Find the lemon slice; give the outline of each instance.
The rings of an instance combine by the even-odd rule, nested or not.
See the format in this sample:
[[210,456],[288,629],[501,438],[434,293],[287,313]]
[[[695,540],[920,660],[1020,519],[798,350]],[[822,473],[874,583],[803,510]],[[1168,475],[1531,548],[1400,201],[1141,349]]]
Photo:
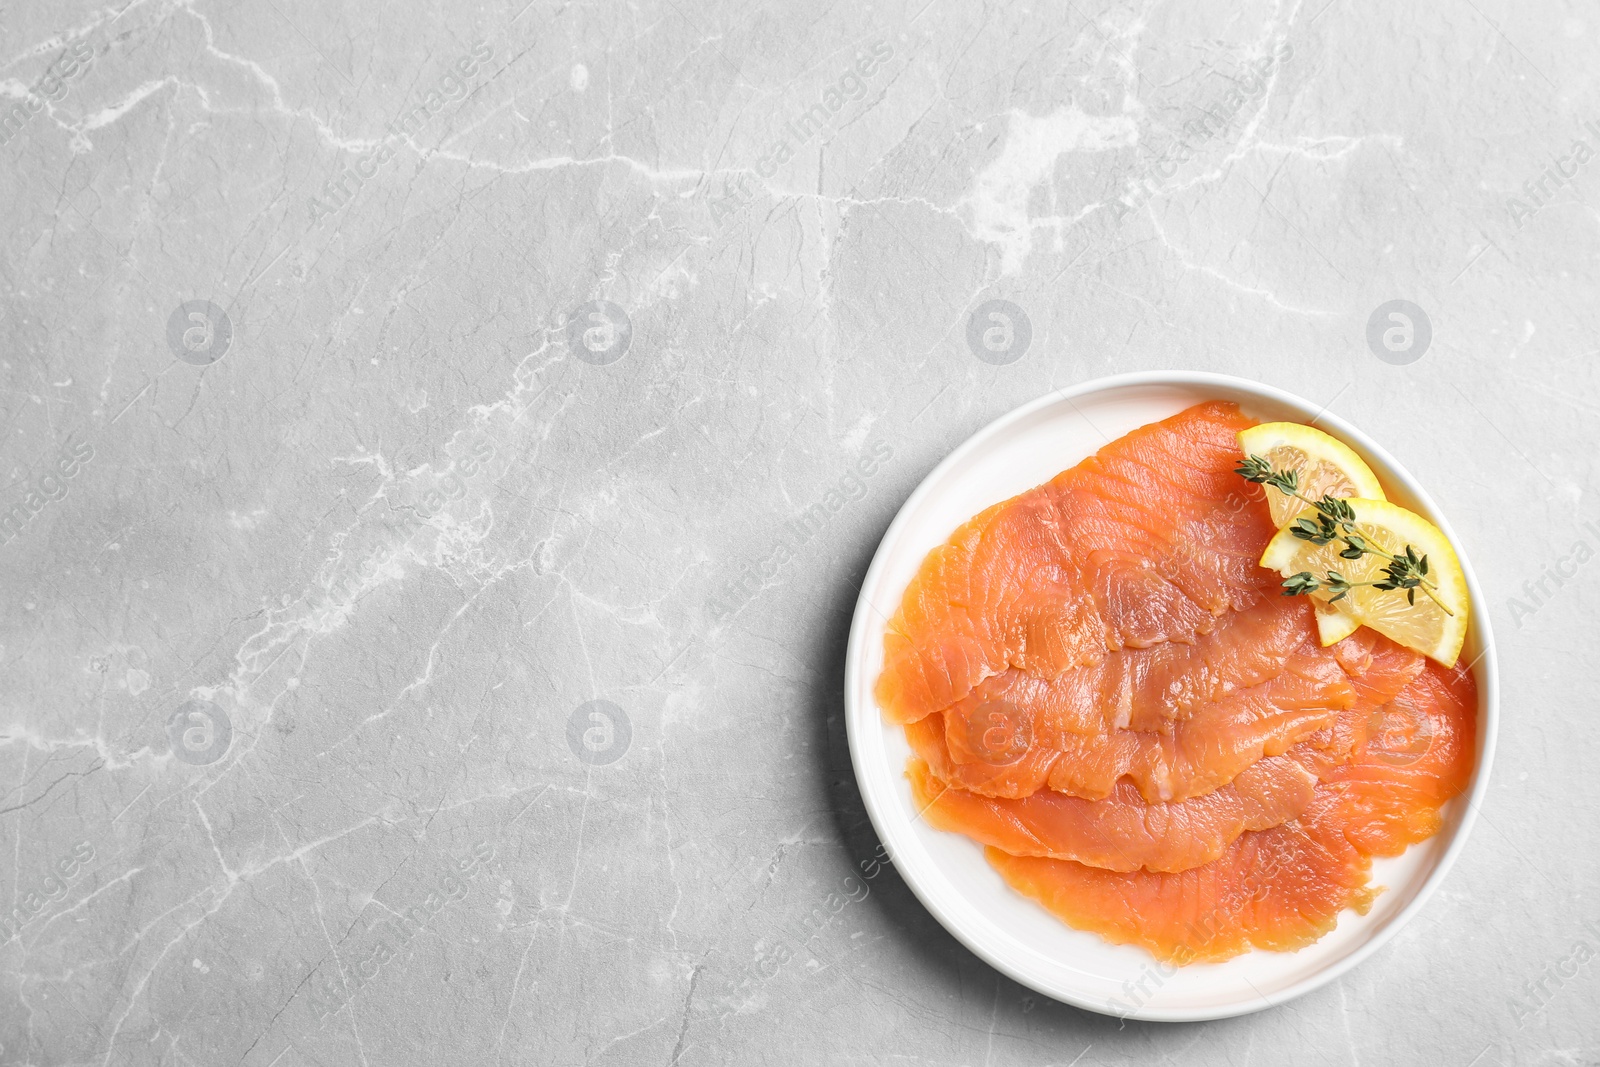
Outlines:
[[[1325,496],[1384,500],[1385,496],[1377,477],[1356,452],[1327,433],[1304,424],[1289,422],[1263,423],[1238,433],[1237,439],[1246,456],[1257,455],[1269,461],[1276,471],[1292,470],[1297,473],[1301,495],[1313,501],[1321,500]],[[1263,486],[1274,526],[1280,529],[1289,524],[1307,505],[1272,486]]]
[[[1264,457],[1275,470],[1293,470],[1297,475],[1302,495],[1316,501],[1325,496],[1385,500],[1385,496],[1376,475],[1357,453],[1329,434],[1298,422],[1263,423],[1236,435],[1244,454]],[[1339,642],[1359,628],[1360,622],[1339,605],[1318,601],[1316,619],[1320,644],[1325,647]],[[1281,530],[1307,506],[1301,500],[1291,497],[1272,486],[1263,486],[1272,522]]]
[[1320,646],[1327,647],[1337,643],[1354,633],[1361,625],[1360,621],[1339,606],[1345,601],[1334,604],[1315,599],[1315,616]]
[[[1407,509],[1381,499],[1348,499],[1359,535],[1387,552],[1401,554],[1408,545],[1427,558],[1432,597],[1419,588],[1411,604],[1405,590],[1379,590],[1370,585],[1357,585],[1338,601],[1341,612],[1447,667],[1454,665],[1462,647],[1469,616],[1469,595],[1459,561],[1447,538],[1436,526]],[[1272,537],[1259,563],[1286,578],[1307,571],[1323,582],[1331,570],[1353,583],[1382,580],[1388,560],[1372,552],[1352,561],[1339,557],[1344,544],[1338,540],[1321,546],[1295,536],[1288,527]],[[1324,588],[1308,594],[1325,602],[1331,596]],[[1307,507],[1300,516],[1315,521],[1316,511]]]

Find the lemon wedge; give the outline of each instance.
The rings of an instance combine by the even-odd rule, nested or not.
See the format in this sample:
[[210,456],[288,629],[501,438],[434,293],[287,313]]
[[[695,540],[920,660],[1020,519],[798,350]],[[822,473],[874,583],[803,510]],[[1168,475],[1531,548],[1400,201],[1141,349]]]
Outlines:
[[[1308,425],[1290,422],[1262,423],[1237,434],[1237,440],[1246,456],[1257,455],[1269,460],[1274,470],[1296,472],[1301,495],[1313,501],[1321,500],[1324,496],[1384,500],[1385,496],[1377,476],[1355,451],[1329,434]],[[1274,526],[1282,530],[1307,507],[1302,501],[1287,495],[1274,486],[1263,486]]]
[[[1381,590],[1367,584],[1356,584],[1337,602],[1339,611],[1449,668],[1457,662],[1467,627],[1470,607],[1467,585],[1454,549],[1439,528],[1411,511],[1381,499],[1348,499],[1358,533],[1372,545],[1392,554],[1402,554],[1409,547],[1426,559],[1428,588],[1413,590]],[[1306,571],[1324,585],[1329,571],[1336,572],[1351,584],[1384,580],[1388,559],[1371,552],[1355,560],[1341,558],[1342,541],[1321,545],[1296,537],[1290,527],[1272,537],[1259,563],[1287,578]],[[1323,587],[1308,594],[1326,603],[1332,595]],[[1304,508],[1299,516],[1315,521],[1316,509]]]

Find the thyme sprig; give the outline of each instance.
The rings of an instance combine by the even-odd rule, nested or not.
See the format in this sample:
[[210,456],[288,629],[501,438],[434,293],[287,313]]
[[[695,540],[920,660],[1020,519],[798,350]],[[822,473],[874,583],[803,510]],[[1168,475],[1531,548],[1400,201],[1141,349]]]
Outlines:
[[1287,596],[1302,595],[1319,590],[1331,593],[1330,603],[1343,598],[1356,586],[1369,586],[1383,590],[1404,590],[1409,603],[1414,605],[1418,587],[1448,615],[1454,614],[1435,594],[1438,587],[1429,577],[1428,559],[1408,544],[1399,555],[1392,553],[1356,528],[1354,511],[1346,500],[1324,495],[1320,501],[1311,499],[1300,492],[1298,472],[1291,470],[1276,471],[1266,458],[1249,454],[1235,469],[1239,475],[1254,483],[1268,485],[1315,508],[1318,514],[1313,518],[1297,518],[1290,528],[1294,536],[1320,546],[1342,541],[1341,559],[1358,560],[1369,554],[1388,560],[1381,579],[1354,583],[1332,569],[1321,580],[1307,570],[1292,576],[1282,583]]

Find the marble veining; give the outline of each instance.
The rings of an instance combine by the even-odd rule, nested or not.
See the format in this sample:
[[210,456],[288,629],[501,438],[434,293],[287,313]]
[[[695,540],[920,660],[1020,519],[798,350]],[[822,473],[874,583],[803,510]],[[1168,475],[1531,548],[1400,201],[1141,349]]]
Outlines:
[[[1590,656],[1597,608],[1595,467],[1600,15],[1581,4],[1340,0],[1181,4],[515,3],[508,5],[31,1],[0,15],[0,1064],[622,1064],[1576,1064],[1600,1062],[1600,828]],[[917,482],[969,433],[1024,401],[1106,373],[1201,368],[1262,379],[1327,405],[1380,440],[1430,487],[1476,566],[1499,637],[1505,718],[1493,784],[1466,853],[1421,917],[1363,967],[1289,1006],[1207,1026],[1124,1023],[1056,1004],[1000,976],[941,930],[911,895],[877,840],[856,791],[841,719],[841,662],[856,590],[883,530]]]

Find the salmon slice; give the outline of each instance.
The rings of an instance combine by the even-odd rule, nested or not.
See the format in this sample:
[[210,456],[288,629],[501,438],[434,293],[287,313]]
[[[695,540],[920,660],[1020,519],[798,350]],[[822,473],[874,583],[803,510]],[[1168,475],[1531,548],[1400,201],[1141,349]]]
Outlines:
[[1465,666],[1445,669],[1429,661],[1383,711],[1398,724],[1361,742],[1355,759],[1329,772],[1303,814],[1279,827],[1240,834],[1215,861],[1182,872],[1112,871],[1073,861],[1014,855],[990,846],[984,855],[1009,884],[1076,928],[1095,932],[1113,942],[1141,945],[1159,959],[1179,964],[1229,958],[1254,948],[1288,951],[1305,946],[1332,930],[1344,908],[1365,914],[1379,890],[1369,886],[1371,856],[1396,854],[1438,831],[1441,807],[1467,787],[1475,757],[1476,684]]
[[[942,744],[926,729],[906,730],[913,749],[943,782],[984,795],[1017,799],[1044,787],[1093,800],[1107,796],[1120,776],[1131,776],[1148,802],[1183,800],[1224,784],[1255,759],[1279,754],[1302,741],[1312,741],[1325,757],[1319,767],[1348,761],[1356,734],[1347,720],[1339,739],[1331,733],[1344,718],[1335,713],[1353,707],[1368,715],[1387,703],[1422,670],[1425,658],[1365,628],[1331,649],[1319,648],[1308,628],[1278,678],[1189,710],[1189,719],[1170,723],[1170,736],[1152,736],[1142,732],[1106,730],[1092,736],[1075,734],[1076,718],[1058,728],[1060,701],[1017,694],[1034,692],[1019,686],[1010,701],[1002,698],[984,705],[962,702],[945,715]],[[1259,636],[1264,629],[1242,624],[1251,615],[1296,619],[1296,625],[1313,626],[1302,602],[1278,598],[1296,610],[1284,615],[1272,601],[1239,616],[1230,628]],[[1229,667],[1208,665],[1216,677],[1226,675]],[[1142,651],[1118,653],[1107,659],[1143,655]]]
[[1324,818],[1309,814],[1278,827],[1240,836],[1216,861],[1178,873],[1108,871],[1069,861],[1014,856],[994,847],[985,848],[985,858],[1015,890],[1035,900],[1073,928],[1095,932],[1115,944],[1138,944],[1160,960],[1178,965],[1227,959],[1254,948],[1290,952],[1318,940],[1335,927],[1339,913],[1349,907],[1364,915],[1377,895],[1369,885],[1370,861]]
[[1097,802],[1046,790],[1018,799],[993,799],[946,786],[931,775],[925,762],[913,759],[907,768],[914,799],[921,816],[938,829],[963,833],[977,841],[1017,856],[1039,856],[1078,862],[1113,871],[1182,871],[1213,861],[1244,831],[1273,828],[1300,814],[1311,801],[1316,778],[1293,759],[1285,756],[1260,760],[1244,770],[1231,783],[1201,797],[1168,804],[1147,804],[1130,783],[1119,783],[1110,796]]
[[1423,656],[1366,627],[1361,628],[1329,649],[1349,675],[1361,699],[1373,708],[1385,705],[1422,673],[1425,661]]
[[1365,854],[1392,857],[1437,832],[1441,824],[1440,807],[1466,787],[1476,758],[1476,680],[1464,664],[1448,669],[1426,660],[1424,667],[1398,695],[1368,720],[1364,757],[1333,769],[1323,776],[1337,792],[1337,812],[1345,836]]
[[[1013,759],[1010,751],[985,762],[974,749],[985,747],[969,722],[935,715],[904,727],[911,747],[941,781],[988,797],[1021,798],[1043,788],[1094,800],[1106,798],[1125,775],[1149,803],[1182,801],[1225,785],[1258,759],[1281,754],[1294,744],[1334,725],[1340,710],[1354,705],[1357,696],[1344,669],[1311,640],[1300,648],[1276,678],[1198,707],[1168,733],[1113,729],[1094,735],[1050,731],[1048,721],[1029,737],[1029,746]],[[960,763],[952,749],[962,747],[968,761]],[[1018,720],[1026,733],[1026,719]]]
[[[953,731],[976,718],[983,723],[995,707],[1025,709],[1033,737],[1054,738],[1067,733],[1098,734],[1121,727],[1144,731],[1168,729],[1202,703],[1218,701],[1234,691],[1267,682],[1284,671],[1290,657],[1316,638],[1314,607],[1305,599],[1278,596],[1247,611],[1232,613],[1217,621],[1217,629],[1189,644],[1171,642],[1109,654],[1096,663],[1070,668],[1050,680],[1013,668],[988,678],[964,698],[943,711]],[[951,738],[951,756],[962,763],[979,757]],[[1315,648],[1311,654],[1332,660],[1332,655]]]
[[1367,628],[1363,628],[1331,649],[1347,673],[1357,698],[1349,712],[1343,713],[1327,728],[1312,734],[1298,750],[1297,758],[1313,773],[1323,775],[1331,768],[1348,762],[1369,734],[1379,733],[1391,714],[1386,707],[1424,671],[1424,657]]
[[1110,650],[1193,642],[1215,628],[1217,616],[1251,607],[1274,591],[1275,576],[1255,564],[1274,531],[1258,490],[1234,474],[1237,432],[1254,424],[1231,403],[1208,402],[1131,432],[1054,479],[975,516],[929,554],[906,590],[885,634],[885,664],[874,693],[891,721],[910,723],[959,701],[987,678],[1014,667],[1049,680],[1072,666],[1100,662]]
[[[1392,714],[1380,722],[1372,706],[1357,700],[1338,712],[1334,722],[1279,755],[1253,762],[1216,790],[1172,803],[1146,801],[1129,778],[1118,781],[1104,799],[1090,800],[1046,789],[1016,798],[991,797],[949,785],[916,756],[909,761],[907,772],[918,813],[939,829],[957,832],[1015,855],[1067,859],[1111,870],[1182,871],[1216,859],[1241,832],[1267,830],[1299,815],[1309,804],[1317,780],[1334,780],[1334,771],[1352,759],[1371,735],[1398,740],[1397,751],[1409,751],[1430,736],[1414,717]],[[922,728],[921,723],[906,727],[908,734]]]

